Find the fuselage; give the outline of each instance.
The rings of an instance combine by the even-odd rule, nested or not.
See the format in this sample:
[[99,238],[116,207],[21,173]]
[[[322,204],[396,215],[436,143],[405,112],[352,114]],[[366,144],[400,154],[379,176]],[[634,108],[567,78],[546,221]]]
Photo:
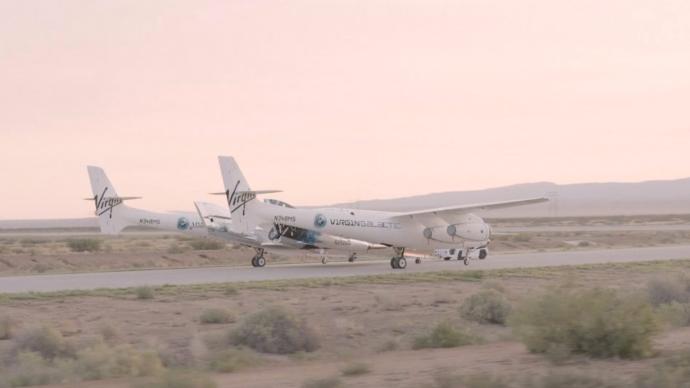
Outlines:
[[326,234],[351,238],[396,247],[404,247],[417,251],[430,252],[438,248],[478,248],[487,246],[490,236],[490,227],[478,216],[471,214],[464,215],[461,221],[453,224],[456,229],[454,237],[447,233],[450,223],[443,220],[437,220],[438,226],[431,228],[414,218],[400,217],[397,213],[366,210],[330,208],[307,209],[299,208],[286,208],[261,204],[253,208],[261,221],[313,230]]

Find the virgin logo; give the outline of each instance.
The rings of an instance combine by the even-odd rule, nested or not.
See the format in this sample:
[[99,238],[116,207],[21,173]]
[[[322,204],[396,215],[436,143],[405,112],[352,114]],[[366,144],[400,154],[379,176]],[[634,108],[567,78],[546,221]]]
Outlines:
[[109,218],[112,218],[112,212],[115,207],[123,203],[122,199],[118,197],[105,197],[109,187],[106,187],[103,192],[100,196],[95,196],[94,201],[95,199],[96,214],[98,217],[109,212]]

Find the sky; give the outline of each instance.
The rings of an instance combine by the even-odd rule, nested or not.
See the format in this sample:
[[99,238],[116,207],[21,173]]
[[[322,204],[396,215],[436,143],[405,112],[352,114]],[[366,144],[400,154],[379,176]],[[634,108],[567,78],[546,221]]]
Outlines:
[[0,0],[0,219],[79,217],[92,215],[86,165],[103,166],[120,195],[145,197],[131,205],[154,210],[193,210],[192,200],[219,201],[206,193],[223,190],[216,156],[235,155],[253,189],[283,189],[277,197],[296,205],[314,205],[490,187],[540,181],[563,183],[670,179],[690,177],[690,3],[686,0],[454,0],[270,1],[140,0]]

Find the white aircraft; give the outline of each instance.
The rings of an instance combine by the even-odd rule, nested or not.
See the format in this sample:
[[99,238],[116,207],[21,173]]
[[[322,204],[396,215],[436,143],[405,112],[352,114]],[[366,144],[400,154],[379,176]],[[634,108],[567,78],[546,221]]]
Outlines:
[[[267,227],[278,228],[296,228],[310,231],[318,235],[332,235],[372,242],[393,248],[395,255],[389,263],[393,269],[403,269],[407,267],[406,250],[429,253],[437,249],[456,249],[458,260],[462,259],[467,266],[472,255],[482,259],[487,258],[492,228],[480,217],[471,213],[477,210],[505,208],[546,202],[548,198],[536,198],[480,204],[455,206],[407,212],[391,212],[337,208],[297,208],[274,205],[256,200],[257,196],[265,191],[252,191],[234,158],[219,156],[219,162],[225,187],[225,193],[233,221],[230,227],[233,232],[250,235]],[[257,257],[261,256],[263,252],[257,251]]]
[[[326,262],[325,250],[345,251],[349,256],[349,261],[353,262],[358,254],[374,249],[384,249],[388,247],[351,239],[311,232],[307,230],[291,227],[272,226],[266,230],[256,230],[250,234],[233,232],[231,215],[227,208],[204,202],[195,202],[197,213],[159,213],[125,206],[124,201],[139,199],[139,197],[120,197],[102,168],[89,165],[88,171],[94,197],[86,199],[94,202],[101,232],[105,234],[119,234],[124,228],[132,226],[144,226],[162,230],[178,232],[201,236],[208,236],[236,244],[249,246],[262,253],[251,260],[254,267],[263,267],[266,263],[264,255],[265,249],[276,250],[315,249],[321,251],[322,263]],[[289,207],[291,206],[280,201],[268,199],[267,203],[276,206]]]
[[[140,197],[120,197],[102,168],[93,166],[87,166],[88,172],[93,193],[93,197],[86,199],[95,203],[95,214],[98,218],[101,232],[105,234],[119,234],[124,228],[132,226],[144,226],[164,230],[186,233],[201,236],[208,236],[208,231],[202,219],[200,219],[197,213],[159,213],[130,207],[124,204],[125,201],[140,199]],[[225,209],[212,204],[204,204],[209,208],[214,207],[216,212],[225,213],[226,217],[230,218],[229,212]]]

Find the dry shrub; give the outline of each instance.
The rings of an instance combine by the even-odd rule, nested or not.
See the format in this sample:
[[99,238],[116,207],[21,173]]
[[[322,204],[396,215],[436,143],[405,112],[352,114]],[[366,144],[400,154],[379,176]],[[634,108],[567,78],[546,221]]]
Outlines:
[[656,309],[658,314],[662,320],[674,326],[681,327],[690,326],[690,303],[683,303],[674,302],[661,305]]
[[4,378],[6,386],[13,387],[22,387],[60,383],[66,380],[69,374],[65,371],[66,367],[61,367],[46,359],[37,352],[20,352],[16,359],[16,363],[0,376],[0,380]]
[[259,360],[255,354],[246,349],[233,349],[231,348],[211,353],[208,362],[209,369],[215,372],[224,373],[231,373],[258,364]]
[[690,380],[690,351],[676,356],[657,365],[653,371],[639,376],[636,384],[638,388],[670,388],[687,387]]
[[71,251],[76,252],[97,252],[101,250],[102,240],[96,239],[71,239],[67,241],[67,245]]
[[366,363],[360,362],[356,362],[345,365],[341,370],[341,375],[350,377],[353,376],[358,376],[370,373],[371,369]]
[[224,309],[212,308],[203,311],[200,317],[200,322],[203,324],[225,324],[234,321],[232,314],[228,311]]
[[511,306],[506,297],[497,291],[493,290],[484,290],[467,298],[461,306],[460,311],[461,316],[468,320],[480,323],[505,324],[507,318],[511,310]]
[[97,345],[78,351],[76,356],[75,367],[74,365],[75,374],[85,380],[99,380],[108,378],[152,376],[160,374],[163,370],[163,366],[157,353],[153,352],[146,352],[138,351],[130,345],[120,345],[112,347],[102,343]]
[[230,343],[237,345],[245,345],[261,353],[288,354],[302,351],[307,352],[313,352],[319,348],[319,339],[314,330],[303,320],[298,318],[293,314],[275,306],[250,315],[242,322],[238,328],[230,333]]
[[649,281],[647,287],[649,300],[654,306],[658,306],[675,302],[680,303],[686,303],[690,302],[690,283],[687,278],[677,277],[658,277]]
[[142,300],[149,300],[154,298],[155,294],[153,288],[146,286],[136,287],[135,292],[136,298]]
[[471,344],[479,342],[477,338],[463,331],[455,329],[449,322],[442,322],[435,326],[429,334],[420,336],[414,339],[413,349],[438,348],[452,348]]
[[56,329],[46,326],[37,327],[29,328],[18,334],[15,340],[15,347],[18,352],[34,352],[39,354],[46,359],[53,359],[59,356],[64,356],[72,352],[61,333]]
[[14,333],[15,325],[14,320],[8,317],[0,317],[0,340],[7,340],[12,338]]
[[658,325],[650,305],[645,299],[634,296],[623,296],[612,290],[597,289],[581,291],[559,288],[526,300],[519,307],[511,316],[510,323],[517,337],[523,341],[530,351],[537,353],[546,353],[555,347],[567,349],[571,353],[584,354],[595,357],[609,357],[636,358],[648,356],[652,353],[651,338],[658,330]]

